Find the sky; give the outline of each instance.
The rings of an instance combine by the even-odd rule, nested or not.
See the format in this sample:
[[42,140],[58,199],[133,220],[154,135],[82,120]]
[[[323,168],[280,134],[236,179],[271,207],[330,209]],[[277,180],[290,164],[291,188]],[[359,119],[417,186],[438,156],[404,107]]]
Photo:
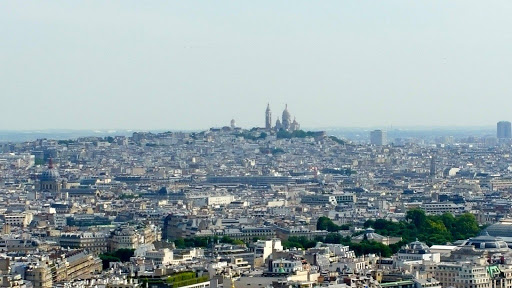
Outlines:
[[0,93],[1,113],[0,130],[83,129],[190,130],[229,125],[231,119],[244,128],[263,126],[266,106],[270,102],[274,122],[287,104],[290,112],[303,127],[341,127],[490,126],[501,120],[512,120],[512,1],[431,0],[373,1],[278,1],[148,1],[134,0],[106,1],[16,1],[0,0]]

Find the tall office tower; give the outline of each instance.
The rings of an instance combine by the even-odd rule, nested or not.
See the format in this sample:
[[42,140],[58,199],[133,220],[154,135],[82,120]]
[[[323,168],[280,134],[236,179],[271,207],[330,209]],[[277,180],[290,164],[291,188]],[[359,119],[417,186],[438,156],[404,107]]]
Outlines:
[[497,123],[497,138],[500,139],[508,139],[512,138],[511,122],[507,121],[501,121]]
[[370,144],[379,146],[386,145],[386,132],[381,130],[375,130],[370,132]]
[[435,177],[436,173],[436,156],[434,155],[432,155],[430,161],[431,161],[430,164],[430,176]]
[[271,112],[269,104],[268,103],[265,115],[265,128],[267,129],[271,129],[272,127]]

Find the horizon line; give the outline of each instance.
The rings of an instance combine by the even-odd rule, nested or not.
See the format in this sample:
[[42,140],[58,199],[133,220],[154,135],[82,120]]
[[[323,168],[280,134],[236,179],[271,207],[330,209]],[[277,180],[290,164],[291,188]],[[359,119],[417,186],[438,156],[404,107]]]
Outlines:
[[[228,127],[226,124],[221,126],[212,126],[208,128],[173,129],[167,128],[64,128],[20,129],[0,129],[0,132],[17,132],[21,133],[34,132],[42,132],[40,133],[49,132],[70,131],[74,132],[87,131],[101,133],[115,132],[119,131],[128,132],[149,132],[153,131],[186,132],[205,131],[207,130]],[[404,129],[407,130],[428,129],[426,130],[435,129],[494,129],[497,127],[493,125],[395,125],[390,125],[388,126],[380,125],[378,126],[306,126],[299,130],[318,129],[326,129],[330,130],[339,129],[355,129],[360,130],[377,129],[390,131],[388,130],[400,130]],[[254,126],[252,127],[237,127],[235,128],[247,129],[260,128],[265,129],[261,126]]]

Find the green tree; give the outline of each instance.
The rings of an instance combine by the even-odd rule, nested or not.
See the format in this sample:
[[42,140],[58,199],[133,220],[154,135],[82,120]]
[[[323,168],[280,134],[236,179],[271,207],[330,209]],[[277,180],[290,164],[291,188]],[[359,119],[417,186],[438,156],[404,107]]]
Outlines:
[[297,130],[292,132],[292,137],[299,138],[306,138],[307,134],[305,131],[301,130]]
[[179,238],[175,240],[174,239],[174,243],[176,247],[177,248],[181,249],[186,248],[185,241],[183,238]]
[[477,220],[476,220],[475,216],[469,213],[464,213],[464,214],[457,216],[454,223],[452,232],[454,239],[464,239],[476,236],[480,231]]
[[428,217],[426,222],[426,226],[425,233],[421,234],[422,238],[426,241],[428,245],[437,244],[445,244],[448,242],[452,241],[452,235],[447,229],[442,221],[436,217]]
[[345,141],[342,140],[334,136],[329,136],[330,139],[335,142],[341,145],[345,145]]
[[[326,230],[330,232],[336,232],[343,229],[343,228],[333,222],[330,218],[323,216],[317,220],[317,230]],[[347,230],[349,229],[345,229],[343,230]]]
[[208,241],[209,241],[207,237],[196,237],[192,238],[193,242],[193,246],[189,246],[192,247],[203,247],[203,248],[208,246]]
[[344,224],[340,226],[341,230],[346,230],[344,231],[349,230],[350,230],[350,226],[352,225],[349,224]]
[[455,217],[450,213],[445,213],[439,216],[432,216],[435,218],[441,220],[446,228],[450,231],[453,229],[455,221]]
[[342,240],[343,237],[340,234],[336,233],[330,233],[328,234],[327,234],[324,240],[325,243],[341,244]]
[[234,246],[235,245],[245,245],[245,242],[241,240],[237,240],[239,239],[233,241]]
[[129,261],[131,257],[133,257],[135,249],[129,249],[121,248],[123,249],[119,249],[114,252],[114,256],[119,258],[122,262],[127,262]]
[[366,220],[364,224],[363,223],[364,228],[374,227],[375,223],[375,220],[367,219],[369,220]]
[[[413,209],[407,212],[406,217],[407,221],[401,221],[397,223],[382,219],[372,220],[367,220],[364,225],[366,227],[374,227],[377,233],[386,236],[398,236],[402,237],[402,241],[389,247],[394,254],[400,247],[417,239],[425,242],[429,245],[438,244],[445,244],[452,241],[466,239],[474,236],[478,234],[481,228],[473,215],[468,213],[456,216],[447,213],[439,216],[433,215],[426,215],[425,212],[419,209]],[[360,246],[358,249],[362,249]]]
[[285,130],[281,129],[282,130],[279,130],[276,134],[277,139],[288,139],[292,138],[292,137],[291,133]]
[[420,209],[412,209],[408,211],[407,210],[406,219],[406,220],[410,220],[416,227],[417,228],[421,228],[425,227],[426,221],[426,215],[424,211]]
[[390,257],[392,254],[390,247],[381,243],[374,241],[363,240],[361,243],[352,243],[349,245],[350,247],[355,253],[358,256],[372,253],[373,254],[378,254],[384,257]]
[[111,262],[121,262],[121,260],[117,257],[115,257],[111,255],[104,254],[100,254],[98,257],[102,260],[102,268],[104,269],[108,269]]
[[102,263],[103,269],[107,269],[109,266],[110,262],[128,262],[133,255],[135,250],[133,249],[119,249],[115,251],[103,253],[98,256],[102,261]]
[[330,218],[323,216],[321,217],[319,217],[317,221],[317,227],[316,225],[317,230],[327,230],[328,224],[331,221]]
[[220,240],[221,243],[232,244],[233,244],[234,240],[227,236],[223,236]]

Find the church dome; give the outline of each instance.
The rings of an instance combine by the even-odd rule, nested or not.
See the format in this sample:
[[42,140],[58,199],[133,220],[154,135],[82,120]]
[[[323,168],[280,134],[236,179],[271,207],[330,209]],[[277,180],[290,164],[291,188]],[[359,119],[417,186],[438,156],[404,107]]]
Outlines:
[[286,107],[282,114],[282,116],[283,122],[288,121],[290,120],[291,116],[291,115],[287,109],[287,107]]
[[52,181],[57,180],[60,176],[58,172],[55,168],[54,168],[44,171],[41,175],[40,180],[43,181]]
[[55,181],[59,179],[60,177],[60,175],[58,171],[53,167],[51,159],[50,158],[50,162],[47,170],[46,170],[41,174],[40,179],[42,181]]

